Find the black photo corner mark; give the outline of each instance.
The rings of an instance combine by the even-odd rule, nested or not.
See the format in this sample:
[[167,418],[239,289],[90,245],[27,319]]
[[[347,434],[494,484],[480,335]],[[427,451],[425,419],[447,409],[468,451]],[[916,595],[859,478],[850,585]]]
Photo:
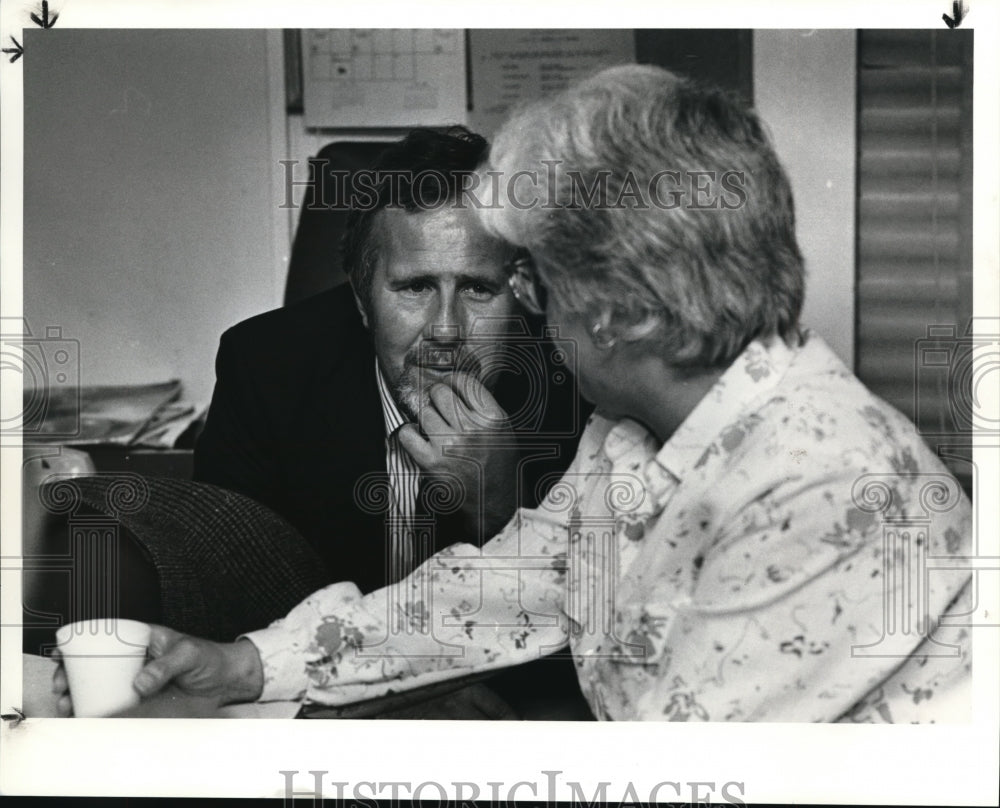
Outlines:
[[0,714],[0,718],[4,721],[11,722],[11,728],[17,727],[25,718],[24,713],[18,708],[14,707],[12,713],[8,713]]
[[949,29],[954,29],[960,26],[965,15],[969,12],[964,0],[953,0],[952,7],[952,11],[953,17],[950,17],[946,14],[941,15],[943,20]]
[[[53,12],[50,16],[48,0],[42,0],[39,10],[40,14],[33,12],[29,15],[32,22],[44,29],[50,29],[55,25],[59,17],[59,12]],[[13,35],[9,35],[14,46],[0,49],[5,54],[10,54],[9,62],[14,63],[24,55],[24,48]]]
[[23,48],[19,42],[11,35],[10,38],[15,47],[11,48],[1,48],[2,52],[6,54],[12,54],[8,62],[12,63],[16,62],[22,56],[24,52]]
[[41,18],[35,13],[30,14],[31,20],[37,25],[45,29],[53,27],[58,19],[59,14],[54,12],[50,18],[49,13],[49,9],[47,0],[42,0],[41,7]]

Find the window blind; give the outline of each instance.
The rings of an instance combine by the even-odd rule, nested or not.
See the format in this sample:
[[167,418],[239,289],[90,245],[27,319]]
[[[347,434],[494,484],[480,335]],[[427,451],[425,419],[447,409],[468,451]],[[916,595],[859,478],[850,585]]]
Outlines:
[[914,420],[929,444],[947,461],[968,491],[971,484],[971,450],[963,408],[968,405],[970,377],[963,362],[969,355],[966,332],[972,313],[972,31],[944,30],[873,31],[858,32],[858,204],[856,372],[869,388]]

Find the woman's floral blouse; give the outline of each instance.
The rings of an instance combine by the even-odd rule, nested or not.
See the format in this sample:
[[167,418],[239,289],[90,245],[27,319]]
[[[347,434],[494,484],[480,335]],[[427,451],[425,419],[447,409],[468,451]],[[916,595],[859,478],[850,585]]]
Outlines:
[[296,699],[339,705],[570,649],[583,691],[597,718],[687,721],[966,721],[970,664],[967,623],[970,575],[956,558],[970,553],[971,511],[969,500],[906,419],[868,392],[814,334],[792,348],[779,340],[751,343],[664,446],[636,422],[593,416],[571,467],[537,510],[520,510],[504,530],[481,549],[457,544],[431,558],[404,581],[363,597],[352,583],[333,584],[309,597],[273,626],[247,635],[261,653],[266,681],[261,700]]

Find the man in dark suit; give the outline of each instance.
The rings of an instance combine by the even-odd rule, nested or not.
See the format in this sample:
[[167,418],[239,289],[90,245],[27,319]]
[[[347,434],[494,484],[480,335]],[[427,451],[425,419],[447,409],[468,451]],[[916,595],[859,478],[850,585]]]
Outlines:
[[[585,415],[570,374],[559,362],[572,362],[572,347],[539,336],[543,326],[525,317],[508,284],[512,248],[484,231],[460,190],[487,153],[485,140],[458,127],[447,134],[418,130],[385,152],[370,175],[353,187],[343,262],[351,284],[247,320],[223,334],[216,363],[217,383],[207,421],[195,451],[195,478],[245,494],[276,511],[297,528],[326,562],[331,582],[349,579],[368,592],[400,578],[434,551],[457,541],[482,543],[507,522],[518,506],[534,507],[572,459]],[[579,697],[570,660],[544,661],[495,679],[499,690],[524,713],[550,698]]]

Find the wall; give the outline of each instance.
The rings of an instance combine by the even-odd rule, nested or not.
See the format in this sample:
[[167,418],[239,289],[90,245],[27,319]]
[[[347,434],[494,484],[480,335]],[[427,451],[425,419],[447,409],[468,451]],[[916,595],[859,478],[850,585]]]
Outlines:
[[797,214],[797,231],[806,262],[807,290],[803,322],[816,329],[850,368],[854,366],[855,278],[856,34],[854,30],[760,30],[754,36],[754,88],[757,109],[770,128],[777,151],[792,182]]
[[[219,336],[226,326],[280,304],[294,215],[277,207],[284,193],[276,159],[310,155],[314,141],[283,111],[280,33],[259,31],[112,31],[25,31],[32,58],[25,58],[25,316],[36,335],[51,325],[62,326],[65,337],[80,339],[83,383],[126,383],[182,378],[190,399],[208,399],[213,381],[212,361]],[[850,365],[853,357],[854,286],[855,40],[854,31],[757,31],[753,41],[754,93],[793,183],[809,277],[805,321],[816,327]]]
[[229,324],[279,304],[273,277],[273,203],[266,175],[271,138],[265,34],[261,31],[117,31],[52,29],[25,32],[25,111],[24,312],[34,334],[52,325],[62,326],[63,336],[80,340],[82,383],[132,383],[181,378],[191,400],[208,400],[214,380],[213,361],[219,335]]

